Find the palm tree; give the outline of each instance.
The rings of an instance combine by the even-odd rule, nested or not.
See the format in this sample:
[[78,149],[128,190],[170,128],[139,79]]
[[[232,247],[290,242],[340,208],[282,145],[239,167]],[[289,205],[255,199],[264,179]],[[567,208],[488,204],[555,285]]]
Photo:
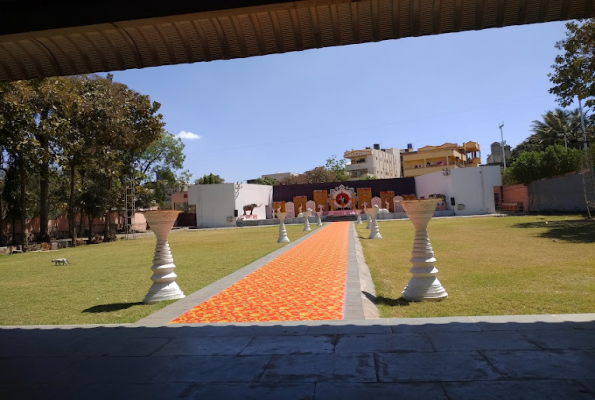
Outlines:
[[534,143],[539,145],[541,151],[545,150],[548,146],[556,144],[564,144],[566,148],[569,145],[574,148],[578,142],[577,138],[582,137],[582,132],[580,118],[580,111],[578,108],[572,111],[557,108],[553,111],[549,111],[542,116],[543,121],[534,120],[531,129],[534,133],[529,139]]
[[532,135],[519,144],[512,152],[510,162],[514,162],[522,153],[533,151],[542,152],[549,146],[557,144],[573,148],[581,148],[583,134],[580,121],[580,111],[578,108],[572,111],[557,108],[542,115],[542,120],[533,120],[531,127]]

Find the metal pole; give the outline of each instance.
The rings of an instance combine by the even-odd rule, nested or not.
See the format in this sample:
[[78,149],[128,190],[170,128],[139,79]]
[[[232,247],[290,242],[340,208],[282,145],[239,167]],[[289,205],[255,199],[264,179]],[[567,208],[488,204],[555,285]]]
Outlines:
[[503,162],[504,169],[508,168],[507,167],[506,163],[505,148],[505,142],[503,138],[503,129],[504,123],[502,122],[499,126],[501,133],[501,143]]

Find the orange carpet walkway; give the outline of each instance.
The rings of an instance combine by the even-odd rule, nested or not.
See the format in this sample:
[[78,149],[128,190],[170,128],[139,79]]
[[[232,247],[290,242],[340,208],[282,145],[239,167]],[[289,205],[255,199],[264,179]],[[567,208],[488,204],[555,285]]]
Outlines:
[[326,225],[314,232],[302,242],[226,289],[173,320],[172,323],[197,323],[320,320],[342,320],[346,281],[349,222],[337,222]]

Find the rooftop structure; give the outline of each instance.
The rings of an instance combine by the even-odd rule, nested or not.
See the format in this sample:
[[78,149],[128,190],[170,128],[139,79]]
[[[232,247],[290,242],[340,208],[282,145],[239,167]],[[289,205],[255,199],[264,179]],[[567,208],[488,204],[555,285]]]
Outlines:
[[480,163],[480,145],[476,142],[467,142],[460,145],[453,143],[448,143],[438,146],[427,146],[420,148],[416,151],[402,151],[401,154],[403,166],[403,177],[413,177],[435,172],[448,170],[453,168],[474,167],[478,167]]
[[[503,166],[504,161],[503,158],[502,145],[498,142],[493,142],[491,145],[491,154],[487,158],[487,165],[499,165]],[[504,153],[507,160],[511,157],[511,149],[509,145],[504,145]]]

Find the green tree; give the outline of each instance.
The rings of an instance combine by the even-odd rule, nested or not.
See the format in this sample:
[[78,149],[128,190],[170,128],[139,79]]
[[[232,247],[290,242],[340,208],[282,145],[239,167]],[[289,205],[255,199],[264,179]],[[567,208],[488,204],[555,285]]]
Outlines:
[[542,178],[541,171],[541,153],[533,151],[529,152],[523,153],[510,165],[510,175],[515,182],[526,185],[534,181]]
[[542,115],[542,120],[534,120],[530,129],[534,133],[513,149],[509,162],[511,165],[522,153],[534,151],[540,152],[545,151],[547,147],[554,145],[564,145],[565,135],[568,147],[578,148],[582,147],[582,132],[580,118],[580,112],[578,108],[572,111],[556,108],[555,110],[549,111]]
[[327,159],[325,167],[327,170],[333,172],[335,176],[332,180],[337,182],[349,180],[350,176],[346,169],[346,161],[343,159],[337,161],[336,155],[334,155],[328,159]]
[[136,162],[138,165],[138,170],[144,177],[157,175],[165,177],[166,175],[173,187],[178,178],[174,171],[181,169],[185,160],[185,156],[183,152],[185,146],[181,139],[177,138],[172,134],[166,131],[161,131],[159,138],[152,143],[143,151],[137,155]]
[[573,21],[566,24],[566,38],[556,43],[555,47],[564,52],[555,58],[555,63],[552,67],[555,71],[549,75],[550,81],[555,85],[548,91],[557,96],[558,101],[564,108],[574,103],[575,96],[584,101],[588,108],[595,109],[595,18],[581,21]]
[[3,83],[0,87],[0,145],[7,153],[12,161],[13,170],[19,178],[19,187],[18,194],[13,191],[14,199],[18,198],[18,208],[12,208],[11,216],[18,219],[21,228],[20,241],[24,251],[28,250],[28,234],[26,222],[29,210],[27,201],[30,197],[27,188],[29,173],[33,168],[37,158],[39,143],[34,134],[36,124],[31,110],[31,100],[33,96],[33,91],[27,82],[19,81],[12,83]]
[[325,167],[320,166],[304,172],[304,176],[306,183],[319,183],[332,182],[336,181],[336,176],[335,172],[330,170]]
[[213,173],[208,174],[210,175],[205,175],[194,182],[197,184],[218,184],[223,183],[226,181],[218,175],[214,175]]
[[521,183],[526,185],[534,181],[544,178],[549,178],[577,171],[580,169],[581,150],[571,148],[567,149],[560,145],[548,146],[544,152],[529,152],[521,154],[517,160],[512,163],[503,176],[503,181],[506,184]]
[[278,185],[278,183],[274,178],[267,176],[265,177],[258,178],[254,180],[254,184],[267,185],[273,186]]

